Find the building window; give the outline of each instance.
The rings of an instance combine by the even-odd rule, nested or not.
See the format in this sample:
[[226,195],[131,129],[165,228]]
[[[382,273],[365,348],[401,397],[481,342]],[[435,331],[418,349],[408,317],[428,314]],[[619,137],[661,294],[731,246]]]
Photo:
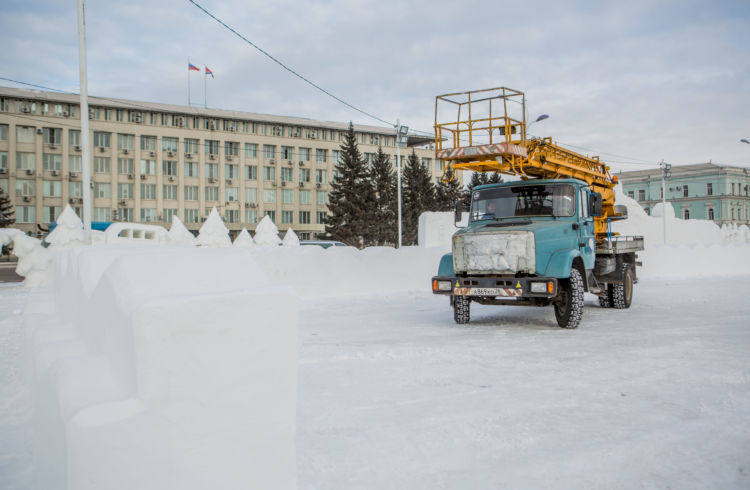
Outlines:
[[142,222],[152,222],[156,221],[157,215],[156,208],[140,208],[140,218]]
[[36,223],[35,215],[35,210],[37,209],[33,206],[16,206],[16,213],[15,215],[17,223]]
[[226,187],[225,190],[225,199],[227,202],[231,202],[238,201],[239,199],[239,188],[237,187]]
[[198,186],[185,186],[184,189],[184,200],[187,201],[197,201],[198,199]]
[[319,224],[325,224],[326,220],[326,214],[328,214],[324,211],[319,211],[317,212],[316,213],[316,223]]
[[209,186],[205,187],[205,197],[206,201],[218,201],[219,193],[219,187],[217,186]]
[[51,171],[61,171],[61,165],[62,155],[56,154],[43,154],[43,169]]
[[266,181],[275,181],[275,167],[265,166],[263,168],[263,179]]
[[274,189],[264,189],[263,194],[263,202],[265,203],[272,204],[276,202],[276,190]]
[[24,170],[35,170],[36,165],[35,160],[35,154],[28,152],[20,152],[16,151],[16,168]]
[[93,196],[96,198],[111,198],[111,185],[108,183],[93,182]]
[[244,221],[246,223],[257,223],[258,215],[258,214],[257,210],[245,210]]
[[34,143],[35,139],[35,128],[27,126],[16,126],[16,143]]
[[257,203],[258,197],[258,192],[257,188],[246,188],[245,191],[245,202],[248,203]]
[[311,178],[311,170],[307,168],[300,168],[299,171],[299,182],[310,182]]
[[134,135],[130,134],[118,134],[118,148],[121,149],[134,150]]
[[341,163],[341,151],[339,150],[332,150],[332,163],[336,164],[337,163]]
[[42,223],[50,223],[54,222],[59,215],[61,210],[61,206],[43,206],[43,214]]
[[140,138],[140,150],[156,151],[156,136],[142,135]]
[[225,164],[225,178],[228,179],[236,179],[239,177],[238,172],[238,165],[234,164]]
[[284,182],[292,182],[293,178],[293,168],[287,167],[282,167],[281,170],[281,181]]
[[82,157],[79,155],[69,155],[69,172],[82,172]]
[[638,190],[638,201],[645,201],[645,190]]
[[178,137],[162,137],[162,150],[167,151],[178,152]]
[[299,214],[299,224],[310,224],[310,211],[300,211]]
[[299,148],[299,155],[300,161],[306,161],[306,162],[310,161],[311,152],[311,148]]
[[264,210],[264,215],[269,217],[270,220],[275,223],[275,211],[273,210],[266,210],[265,212]]
[[141,199],[146,200],[156,200],[156,184],[149,184],[141,183],[140,186],[140,195]]
[[178,215],[178,209],[174,208],[163,208],[162,216],[162,221],[169,223],[173,222],[173,217]]
[[731,183],[731,194],[734,195],[735,195],[735,183]]
[[713,194],[713,190],[712,183],[707,183],[706,186],[706,193],[708,196],[712,196]]
[[93,131],[93,146],[96,147],[111,148],[111,133],[105,132]]
[[81,145],[80,140],[80,134],[81,136],[80,130],[78,130],[70,129],[69,131],[68,129],[69,139],[69,144],[72,146],[79,146]]
[[198,153],[199,140],[197,139],[185,138],[184,141],[184,152],[187,153],[194,154]]
[[134,198],[133,185],[132,183],[118,183],[117,186],[118,199],[130,199]]
[[683,197],[688,197],[689,195],[689,189],[687,184],[686,184],[684,185],[683,186]]
[[327,160],[327,150],[325,149],[316,149],[316,162],[321,163],[325,163]]
[[327,182],[327,171],[324,169],[317,169],[316,172],[316,183],[319,184],[326,184]]
[[294,202],[294,190],[285,189],[281,191],[281,199],[282,204],[293,204]]
[[134,174],[134,160],[132,159],[118,158],[118,174]]
[[206,165],[205,163],[205,168],[206,178],[210,178],[217,179],[219,178],[219,168],[218,164],[211,164],[207,163]]
[[267,159],[274,159],[275,157],[275,151],[276,147],[273,145],[263,145],[263,157]]
[[162,174],[166,176],[177,176],[178,172],[177,170],[178,162],[170,160],[163,160],[162,165]]
[[284,146],[281,147],[281,152],[280,157],[281,159],[292,160],[294,159],[294,147]]
[[715,219],[714,214],[714,209],[712,208],[708,208],[707,213],[708,218],[709,220],[713,220]]
[[690,213],[689,209],[685,209],[683,212],[683,216],[685,220],[691,219],[690,218]]
[[69,181],[69,197],[76,198],[78,198],[82,197],[82,182],[73,181]]
[[6,124],[0,124],[0,141],[7,141],[8,139],[8,130],[9,126]]
[[245,179],[248,180],[257,180],[257,166],[253,165],[246,165],[245,168]]
[[226,210],[225,213],[225,218],[226,222],[231,223],[238,223],[239,221],[239,210]]
[[257,158],[257,152],[258,148],[257,144],[253,143],[245,143],[244,146],[244,154],[246,158]]
[[184,221],[187,223],[196,223],[200,220],[199,219],[198,209],[185,209],[184,212]]
[[93,214],[93,220],[98,221],[107,222],[111,220],[110,208],[95,207]]
[[43,197],[58,197],[62,196],[62,181],[43,181],[42,185],[43,191]]
[[319,205],[327,205],[327,192],[325,191],[316,191],[316,203]]
[[177,200],[177,185],[163,185],[163,199],[166,200]]
[[287,210],[283,210],[282,213],[282,224],[293,224],[293,216],[294,212],[292,211]]
[[140,173],[143,175],[156,175],[156,160],[150,159],[141,159],[140,164]]
[[227,141],[225,143],[225,156],[239,156],[239,142],[235,142]]
[[94,157],[94,173],[104,173],[108,174],[111,170],[110,159],[109,157]]
[[184,177],[199,177],[199,167],[197,162],[184,162]]
[[8,153],[5,151],[0,151],[0,169],[7,170],[8,168]]
[[51,145],[58,144],[62,144],[62,129],[58,128],[43,128],[43,143]]

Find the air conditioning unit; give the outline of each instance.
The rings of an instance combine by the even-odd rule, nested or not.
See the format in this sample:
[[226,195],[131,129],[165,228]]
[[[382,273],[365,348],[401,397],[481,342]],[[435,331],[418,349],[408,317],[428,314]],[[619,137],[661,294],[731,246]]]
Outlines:
[[81,151],[81,147],[80,145],[76,145],[73,147],[75,151]]
[[128,179],[133,180],[134,178],[134,174],[128,174]]
[[118,204],[121,206],[127,206],[127,201],[125,200],[120,200]]
[[226,184],[228,185],[232,185],[232,179],[226,179]]
[[8,173],[8,169],[4,168],[0,168],[0,174],[6,174]]
[[61,173],[57,170],[52,170],[51,173],[52,176],[59,176],[60,174]]
[[275,160],[274,159],[270,159],[269,163],[271,164],[275,164]]
[[175,181],[175,177],[173,176],[169,176],[168,180],[171,182],[174,182]]
[[23,107],[21,110],[21,112],[26,113],[30,113],[31,111],[32,110],[28,107]]
[[140,176],[141,180],[146,180],[147,176],[146,174],[141,174]]
[[52,143],[51,143],[48,145],[50,149],[55,149],[57,148],[56,144]]
[[232,160],[232,156],[227,155],[226,158],[226,160],[231,162]]
[[287,181],[282,181],[281,184],[284,188],[285,187],[287,183],[285,182]]
[[95,111],[91,110],[89,112],[89,119],[94,119],[94,112]]
[[105,147],[99,147],[99,151],[102,153],[104,153],[106,149]]
[[293,166],[293,162],[290,160],[289,159],[288,164],[289,166]]
[[63,111],[62,115],[65,117],[69,117],[70,115],[69,111]]
[[71,178],[78,178],[79,174],[76,172],[70,172],[69,174]]
[[209,126],[209,129],[213,131],[214,130],[216,130],[216,126],[214,122],[211,122]]
[[127,154],[125,155],[129,154],[129,149],[126,148],[122,150],[123,154]]
[[321,183],[317,183],[316,186],[317,188],[321,188]]
[[150,155],[151,157],[155,157],[156,156],[155,151],[150,151]]
[[216,155],[212,154],[210,154],[209,157],[210,160],[214,160],[216,159]]
[[304,161],[299,161],[299,166],[304,166]]
[[32,175],[34,174],[34,170],[30,169],[27,169],[26,172],[27,175]]
[[191,159],[194,156],[190,153],[186,153],[185,156],[185,158]]
[[24,202],[30,202],[31,200],[32,199],[28,196],[24,196],[23,199]]
[[183,118],[179,118],[177,122],[177,124],[179,127],[183,127],[185,126],[185,122]]
[[174,152],[172,151],[168,151],[168,153],[167,153],[169,157],[173,157],[174,156]]
[[200,221],[203,222],[205,222],[207,219],[207,217],[203,216],[201,218],[200,216]]
[[134,122],[139,123],[142,121],[142,114],[138,113],[139,114],[134,114],[133,118]]
[[304,182],[299,182],[299,187],[302,188],[304,184]]
[[208,182],[211,183],[216,183],[217,179],[215,178],[208,178]]
[[76,201],[76,199],[74,198],[70,198],[69,201],[70,204],[74,204]]
[[257,204],[255,203],[248,203],[245,205],[251,208],[256,208],[257,206]]
[[42,128],[38,128],[36,131],[37,134],[41,135],[43,134],[43,130]]
[[227,202],[227,203],[234,202],[234,198],[233,196],[229,196]]

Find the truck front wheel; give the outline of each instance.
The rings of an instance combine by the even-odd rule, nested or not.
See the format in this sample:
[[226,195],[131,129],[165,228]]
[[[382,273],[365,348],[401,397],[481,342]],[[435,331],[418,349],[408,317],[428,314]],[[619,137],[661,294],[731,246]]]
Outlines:
[[563,328],[573,329],[578,327],[582,317],[584,302],[584,286],[582,277],[578,269],[572,268],[569,279],[564,279],[559,281],[559,287],[560,295],[558,300],[554,304],[555,315],[559,326]]
[[632,302],[632,298],[634,281],[634,275],[630,264],[624,263],[621,265],[622,271],[622,283],[614,284],[612,292],[612,306],[617,309],[626,309],[630,307]]
[[470,320],[470,298],[466,296],[453,296],[454,315],[454,319],[457,324],[467,324]]

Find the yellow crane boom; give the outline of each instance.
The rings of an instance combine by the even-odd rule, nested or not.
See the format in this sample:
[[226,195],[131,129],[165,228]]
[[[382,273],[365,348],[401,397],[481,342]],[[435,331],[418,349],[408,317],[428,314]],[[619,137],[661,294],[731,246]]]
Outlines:
[[444,175],[454,175],[456,171],[494,172],[518,176],[522,179],[545,179],[576,178],[589,184],[593,190],[602,194],[603,204],[603,215],[594,219],[597,238],[607,236],[608,220],[619,217],[615,210],[614,188],[618,178],[610,175],[608,166],[596,157],[585,156],[554,144],[550,138],[527,138],[525,93],[512,89],[501,87],[496,88],[441,95],[436,97],[435,118],[435,140],[436,158],[445,161]]

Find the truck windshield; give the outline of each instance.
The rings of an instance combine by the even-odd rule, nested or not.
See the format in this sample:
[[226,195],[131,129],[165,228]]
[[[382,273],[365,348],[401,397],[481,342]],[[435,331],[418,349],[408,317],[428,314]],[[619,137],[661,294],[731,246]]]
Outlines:
[[472,192],[472,203],[470,217],[472,221],[517,217],[540,216],[573,216],[575,212],[575,190],[573,185],[565,184],[527,185],[509,186],[480,190]]

